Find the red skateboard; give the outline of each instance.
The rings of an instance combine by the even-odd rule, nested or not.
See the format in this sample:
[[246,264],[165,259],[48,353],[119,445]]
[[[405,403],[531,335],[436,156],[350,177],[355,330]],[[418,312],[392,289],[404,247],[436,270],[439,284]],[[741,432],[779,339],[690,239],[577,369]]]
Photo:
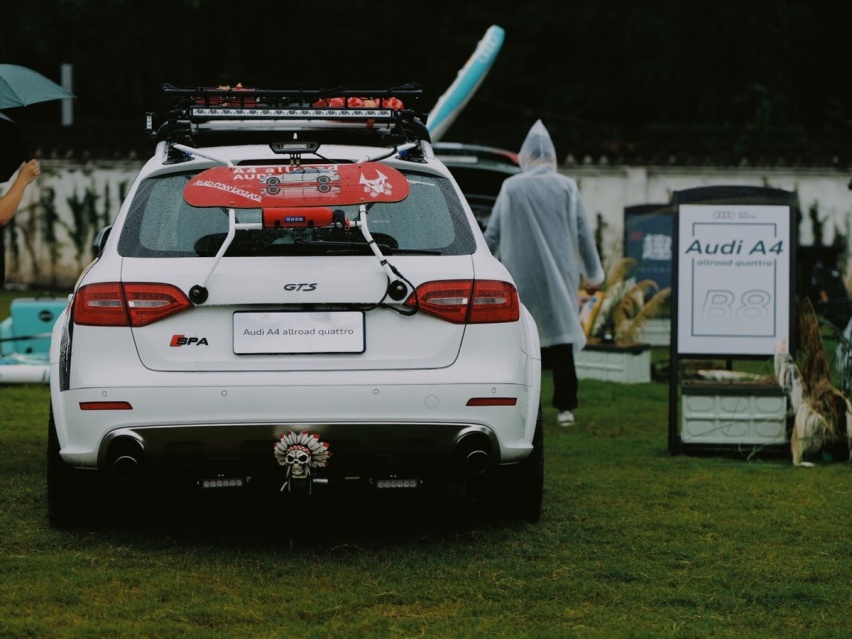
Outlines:
[[297,166],[244,166],[211,168],[194,177],[184,189],[184,198],[191,206],[241,208],[340,206],[382,202],[400,202],[410,193],[409,183],[403,174],[388,165],[376,162],[356,164],[305,165]]

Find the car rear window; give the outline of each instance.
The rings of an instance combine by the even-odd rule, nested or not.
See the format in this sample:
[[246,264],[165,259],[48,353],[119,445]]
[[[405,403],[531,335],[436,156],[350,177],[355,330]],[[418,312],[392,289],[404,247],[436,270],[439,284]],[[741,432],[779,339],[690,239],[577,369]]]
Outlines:
[[[121,232],[118,251],[124,257],[210,257],[221,247],[228,230],[228,210],[224,208],[199,208],[191,206],[184,200],[183,189],[195,173],[179,173],[148,178],[140,184]],[[443,177],[414,172],[404,172],[411,188],[410,195],[399,203],[376,203],[368,209],[368,226],[375,240],[386,253],[412,253],[446,255],[461,255],[474,253],[475,242],[462,206],[451,184]],[[313,254],[349,254],[369,251],[359,229],[353,228],[347,231],[331,229],[277,229],[238,230],[226,257]],[[237,209],[237,223],[259,223],[262,213],[261,209]],[[358,206],[339,207],[353,221],[358,218]]]

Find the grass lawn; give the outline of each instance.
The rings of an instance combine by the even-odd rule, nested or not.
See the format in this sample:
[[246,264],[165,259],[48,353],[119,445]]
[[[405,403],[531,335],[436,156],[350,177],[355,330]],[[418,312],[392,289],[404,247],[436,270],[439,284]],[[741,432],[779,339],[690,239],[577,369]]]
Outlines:
[[[657,382],[632,386],[583,380],[576,427],[558,428],[554,412],[545,400],[546,493],[543,518],[537,525],[483,520],[439,503],[319,502],[283,507],[276,503],[204,502],[149,504],[105,526],[64,533],[47,527],[45,500],[45,458],[49,388],[41,385],[0,386],[0,637],[440,637],[648,637],[850,637],[852,547],[849,516],[852,482],[848,463],[825,463],[811,469],[794,468],[786,458],[669,456],[667,449],[667,385]],[[0,320],[7,315],[10,293],[1,293]],[[545,374],[544,398],[550,395],[550,376]]]

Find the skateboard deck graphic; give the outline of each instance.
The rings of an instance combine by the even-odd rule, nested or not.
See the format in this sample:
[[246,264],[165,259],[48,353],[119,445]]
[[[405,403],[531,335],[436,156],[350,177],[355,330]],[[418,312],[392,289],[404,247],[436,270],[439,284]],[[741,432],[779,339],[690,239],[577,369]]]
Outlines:
[[410,190],[408,182],[403,174],[388,165],[376,162],[355,164],[301,165],[215,167],[202,172],[190,180],[184,190],[184,198],[188,204],[198,207],[217,207],[240,208],[338,206],[377,202],[399,202],[407,197]]

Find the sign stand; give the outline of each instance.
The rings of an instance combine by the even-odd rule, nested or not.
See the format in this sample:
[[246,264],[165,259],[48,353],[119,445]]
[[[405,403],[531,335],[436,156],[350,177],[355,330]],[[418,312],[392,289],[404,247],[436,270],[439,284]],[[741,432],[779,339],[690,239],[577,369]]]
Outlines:
[[[735,401],[705,396],[696,404],[704,412],[696,417],[697,430],[684,438],[679,409],[681,394],[680,359],[769,359],[783,342],[793,352],[795,281],[794,275],[797,198],[795,193],[776,189],[741,186],[717,186],[677,191],[673,193],[672,337],[670,349],[669,396],[669,450],[673,455],[692,447],[696,449],[779,443],[779,437],[786,438],[786,398],[778,389],[764,385],[760,394],[778,396],[771,412],[781,414],[781,432],[766,434],[763,417],[753,418],[743,414],[753,400],[743,401],[745,384],[727,384],[723,394],[740,394]],[[712,415],[713,405],[723,405],[728,412],[720,417]]]

